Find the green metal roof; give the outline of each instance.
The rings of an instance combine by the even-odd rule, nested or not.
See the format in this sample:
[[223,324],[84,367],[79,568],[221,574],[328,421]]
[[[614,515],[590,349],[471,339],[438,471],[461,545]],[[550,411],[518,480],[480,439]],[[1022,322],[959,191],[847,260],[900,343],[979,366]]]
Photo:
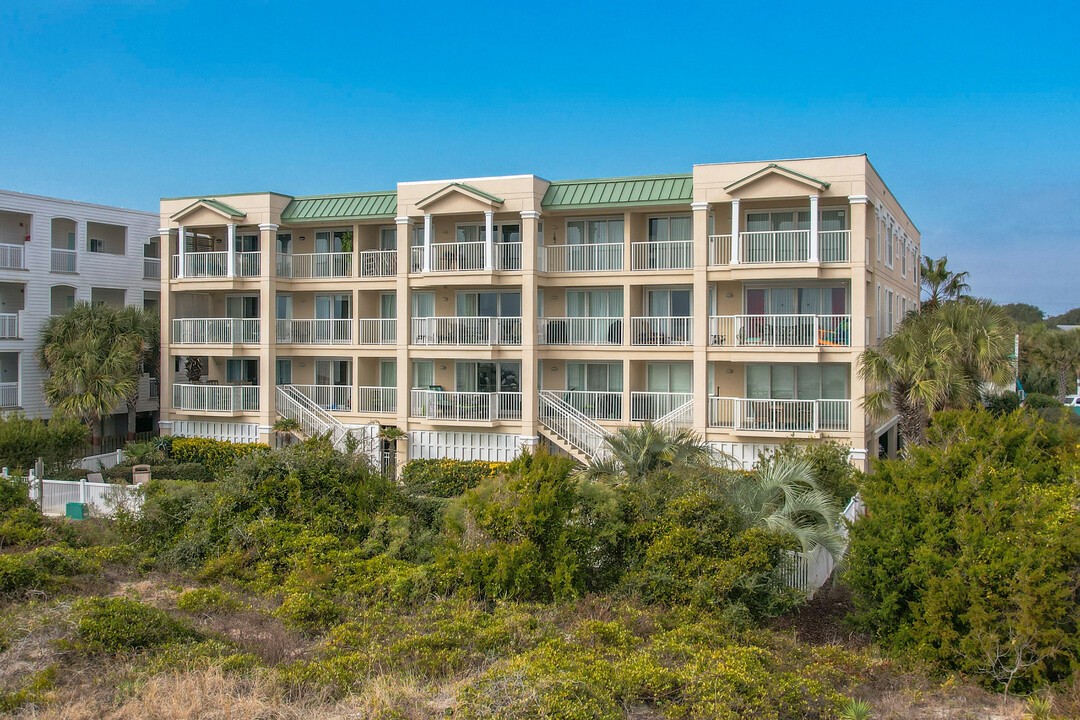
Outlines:
[[397,209],[397,200],[396,191],[310,196],[293,198],[280,215],[283,222],[299,222],[330,221],[390,217],[394,217]]
[[551,209],[566,209],[590,207],[612,207],[636,205],[686,204],[692,201],[693,182],[691,174],[664,175],[552,182],[548,188],[542,200],[542,206]]

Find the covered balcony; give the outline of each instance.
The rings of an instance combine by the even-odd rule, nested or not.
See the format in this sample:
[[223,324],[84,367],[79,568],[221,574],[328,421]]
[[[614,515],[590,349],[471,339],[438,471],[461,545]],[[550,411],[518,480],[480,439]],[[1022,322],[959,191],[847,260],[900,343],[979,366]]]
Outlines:
[[[710,303],[715,310],[709,317],[709,343],[711,347],[731,349],[851,347],[851,320],[849,310],[849,283],[845,281],[805,281],[800,287],[727,283],[720,283],[710,287]],[[725,314],[733,310],[737,313]]]
[[0,356],[0,408],[12,408],[19,407],[21,403],[20,382],[19,353],[15,352],[2,352]]
[[[350,229],[325,230],[309,230],[278,234],[279,251],[276,256],[276,274],[277,278],[298,279],[340,279],[353,277],[353,260],[354,232]],[[307,237],[312,237],[314,241],[309,241]]]
[[155,237],[143,246],[143,278],[149,280],[160,280],[161,276],[161,251],[160,238]]
[[172,278],[210,279],[259,277],[262,272],[260,231],[258,226],[242,224],[247,214],[218,200],[202,198],[197,200],[171,217],[179,226],[176,245],[177,253],[172,256]]
[[96,222],[87,222],[86,226],[87,238],[87,252],[96,254],[117,255],[125,255],[127,244],[127,226]]
[[24,309],[26,285],[19,283],[1,282],[0,287],[0,339],[17,339],[21,337],[20,333],[21,329],[20,322],[21,315]]
[[51,245],[50,249],[51,259],[51,272],[73,274],[77,272],[77,224],[75,220],[59,217],[51,219]]
[[[520,363],[516,361],[459,361],[445,364],[440,361],[417,360],[413,364],[413,389],[410,394],[410,416],[414,418],[448,421],[492,422],[506,420],[520,420],[522,416],[522,395],[520,389]],[[445,390],[446,383],[455,390]]]
[[225,345],[258,344],[262,337],[258,295],[233,295],[220,292],[204,293],[181,292],[174,295],[173,305],[178,316],[172,320],[172,342],[179,344],[212,344]]
[[546,359],[541,364],[541,388],[551,396],[555,402],[563,403],[592,420],[602,422],[608,421],[615,422],[623,420],[623,361],[610,362],[602,361],[583,362]]
[[667,426],[684,426],[688,424],[693,403],[692,362],[645,362],[635,361],[631,363],[630,394],[630,420],[636,422],[648,421]]
[[352,294],[278,293],[277,298],[277,317],[275,327],[275,341],[280,344],[305,345],[351,345],[353,340]]
[[452,294],[418,291],[412,294],[412,315],[409,340],[411,345],[460,346],[509,346],[520,345],[522,340],[521,296],[519,291],[502,291],[461,289]]
[[504,203],[503,199],[464,183],[456,182],[447,185],[416,202],[416,208],[424,213],[422,225],[414,227],[410,259],[410,272],[432,273],[518,271],[522,266],[521,216],[517,213],[496,217]]
[[639,301],[647,314],[630,318],[630,332],[631,346],[687,346],[693,344],[692,290],[688,288],[667,288],[645,287],[634,290],[636,296],[640,290],[640,296],[631,298],[635,305]]
[[259,388],[250,386],[179,383],[174,383],[173,388],[172,407],[177,410],[199,412],[232,414],[258,411],[260,403]]
[[258,411],[260,407],[260,394],[258,370],[259,361],[255,358],[225,358],[201,356],[177,356],[173,358],[174,376],[172,388],[172,407],[178,411],[235,414]]
[[709,370],[713,390],[708,399],[707,420],[709,427],[745,432],[786,433],[847,432],[850,428],[850,365],[845,363],[765,364],[711,363]]
[[25,269],[25,243],[30,242],[33,217],[29,214],[5,211],[0,211],[0,269]]

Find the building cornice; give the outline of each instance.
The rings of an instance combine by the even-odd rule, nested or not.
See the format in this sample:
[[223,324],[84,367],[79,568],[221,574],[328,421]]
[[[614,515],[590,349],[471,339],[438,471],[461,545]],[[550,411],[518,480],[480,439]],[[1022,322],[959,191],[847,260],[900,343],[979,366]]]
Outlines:
[[539,220],[542,216],[539,211],[531,210],[526,210],[524,211],[520,211],[520,215],[522,219],[528,219]]
[[690,204],[693,211],[704,210],[709,210],[709,202],[694,202]]
[[409,217],[405,216],[395,217],[395,223],[399,225],[411,225],[414,221]]
[[275,223],[259,223],[258,227],[260,231],[275,231],[279,229],[280,225]]
[[850,204],[867,204],[869,200],[868,196],[864,194],[860,195],[849,195],[848,198]]

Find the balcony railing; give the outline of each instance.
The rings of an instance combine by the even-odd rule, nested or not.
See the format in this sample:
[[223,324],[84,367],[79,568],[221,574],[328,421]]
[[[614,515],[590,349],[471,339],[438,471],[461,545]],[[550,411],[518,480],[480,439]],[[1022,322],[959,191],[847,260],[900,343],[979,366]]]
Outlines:
[[841,263],[849,261],[850,230],[841,231],[819,231],[819,249],[820,261],[824,263]]
[[290,386],[327,411],[347,412],[351,410],[352,400],[351,385],[295,385]]
[[692,401],[693,397],[692,393],[660,392],[647,392],[631,391],[631,420],[636,422],[651,421],[667,416],[674,410]]
[[411,393],[411,402],[410,415],[417,418],[463,421],[479,421],[516,420],[521,418],[521,408],[522,394],[518,392],[454,392],[413,389]]
[[683,241],[657,241],[635,242],[631,243],[632,263],[632,270],[671,270],[690,269],[693,265],[693,243],[689,240]]
[[397,343],[397,321],[393,318],[357,319],[358,327],[358,333],[357,344],[364,345],[392,345]]
[[173,407],[178,410],[212,412],[234,412],[259,411],[259,386],[251,386],[183,384],[177,383],[173,385]]
[[339,345],[352,343],[352,327],[353,321],[349,319],[277,319],[276,324],[276,342],[282,344],[317,345]]
[[708,252],[707,261],[709,266],[725,266],[729,264],[731,260],[731,248],[732,236],[728,234],[726,235],[710,235],[708,238]]
[[19,382],[0,382],[0,407],[7,408],[19,406]]
[[[228,251],[215,251],[213,252],[187,252],[184,256],[184,268],[183,277],[188,278],[223,278],[229,276]],[[234,259],[234,276],[239,277],[259,277],[261,268],[261,252],[236,252]],[[176,278],[180,277],[180,255],[173,255],[172,264],[172,276]]]
[[226,318],[182,318],[172,320],[173,343],[184,344],[258,344],[260,340],[260,321],[256,319]]
[[414,246],[410,248],[410,273],[417,273],[422,272],[424,261],[424,247],[420,246]]
[[143,272],[143,279],[158,280],[161,278],[161,258],[156,258],[144,257]]
[[546,246],[542,245],[538,248],[539,270],[546,272],[588,272],[623,271],[624,243],[592,243],[590,244],[574,244]]
[[235,272],[238,277],[258,277],[261,273],[261,252],[237,252],[235,262]]
[[494,244],[494,261],[496,270],[507,271],[516,271],[522,269],[522,242],[504,242]]
[[485,242],[465,242],[463,243],[431,243],[431,261],[430,270],[434,272],[450,272],[483,270],[485,266]]
[[570,390],[561,392],[554,391],[562,400],[592,420],[609,420],[616,421],[622,419],[622,405],[623,393],[619,391],[592,391]]
[[[778,231],[743,232],[739,234],[738,258],[740,263],[789,263],[810,262],[811,234],[809,230],[784,230]],[[818,231],[818,261],[824,263],[849,262],[850,230]],[[710,235],[709,239],[708,264],[713,267],[730,265],[732,254],[732,235]]]
[[276,255],[276,272],[278,278],[307,279],[336,278],[348,278],[352,276],[352,252],[336,252],[334,253],[281,254]]
[[358,389],[358,411],[364,413],[397,413],[397,396],[395,387],[361,386]]
[[800,315],[750,315],[710,316],[709,321],[709,345],[717,347],[850,347],[850,315]]
[[692,335],[693,317],[631,317],[631,344],[639,346],[669,346],[690,345],[693,341]]
[[538,343],[544,345],[623,345],[623,317],[563,317],[561,318],[538,318]]
[[397,273],[397,250],[392,249],[388,250],[382,250],[360,251],[359,256],[360,276],[364,278],[373,278],[394,277]]
[[20,336],[19,319],[19,312],[14,313],[0,313],[0,339],[18,339]]
[[0,243],[0,268],[9,269],[24,269],[24,246],[21,244],[10,244]]
[[72,274],[77,272],[77,250],[51,248],[51,272]]
[[500,345],[521,345],[521,317],[425,317],[412,319],[412,330],[411,343],[417,345],[477,345],[481,346]]
[[749,431],[778,432],[784,433],[797,432],[844,431],[849,430],[851,400],[845,399],[799,400],[756,399],[710,396],[708,407],[708,423],[710,427]]

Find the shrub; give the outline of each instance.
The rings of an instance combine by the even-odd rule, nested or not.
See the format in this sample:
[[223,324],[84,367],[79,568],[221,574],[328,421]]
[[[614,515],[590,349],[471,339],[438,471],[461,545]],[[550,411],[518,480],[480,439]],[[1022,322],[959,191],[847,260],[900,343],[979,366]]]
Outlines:
[[763,469],[784,459],[803,459],[810,463],[818,488],[831,495],[842,509],[858,490],[859,473],[849,460],[849,448],[834,442],[810,443],[797,443],[793,441],[788,441],[781,444],[772,455],[759,457],[759,467]]
[[42,458],[47,476],[54,476],[71,468],[77,458],[81,457],[86,448],[88,433],[86,426],[75,418],[55,417],[47,421],[38,418],[30,419],[18,413],[0,416],[0,466],[5,466],[13,470],[17,468],[27,470],[33,467],[38,457]]
[[402,470],[402,481],[411,493],[446,498],[455,497],[487,480],[496,476],[506,463],[479,461],[461,461],[449,459],[418,459],[406,463]]
[[30,507],[20,507],[7,511],[0,522],[0,546],[6,547],[39,544],[49,537],[46,522],[38,510]]
[[78,601],[75,607],[77,617],[76,630],[77,646],[88,652],[118,652],[160,648],[169,644],[197,639],[199,635],[194,629],[168,615],[165,611],[128,598],[91,598]]
[[235,463],[237,459],[256,453],[268,452],[270,449],[268,445],[261,443],[232,443],[206,438],[177,438],[171,442],[170,457],[178,463],[199,463],[216,476],[223,473]]
[[114,548],[73,549],[62,545],[36,548],[23,554],[0,554],[0,593],[17,593],[29,591],[53,592],[65,586],[71,578],[100,571],[103,562],[124,559],[126,550]]
[[309,588],[294,588],[287,591],[280,607],[275,610],[274,615],[280,619],[286,627],[310,634],[316,635],[336,624],[340,623],[345,617],[345,609],[328,598],[320,589]]
[[193,589],[182,593],[177,599],[177,607],[186,612],[194,614],[217,613],[228,613],[237,611],[243,607],[243,603],[231,593],[215,587],[206,587]]
[[1015,392],[1006,392],[999,395],[995,395],[988,398],[985,404],[987,409],[991,412],[997,415],[1003,415],[1011,413],[1018,409],[1021,405],[1019,394]]
[[29,489],[28,482],[25,478],[15,477],[4,478],[0,477],[0,512],[5,512],[11,509],[23,507],[30,507],[31,503],[29,499]]
[[[151,478],[158,480],[171,480],[187,482],[207,482],[215,480],[216,476],[205,466],[196,462],[175,463],[171,462],[163,462],[164,463],[150,465]],[[132,467],[141,462],[129,461],[110,468],[102,473],[107,480],[132,480]]]
[[1029,393],[1025,398],[1023,403],[1025,407],[1032,409],[1055,408],[1055,409],[1062,408],[1062,403],[1054,397],[1039,393]]
[[1076,593],[1080,546],[1080,432],[1071,426],[1047,423],[1033,413],[1018,412],[999,418],[985,411],[936,414],[925,446],[908,448],[908,460],[876,462],[876,473],[865,478],[863,494],[869,514],[853,527],[847,581],[854,590],[857,623],[893,650],[908,652],[945,670],[958,670],[1012,691],[1027,691],[1044,681],[1060,680],[1080,663],[1080,605]]

